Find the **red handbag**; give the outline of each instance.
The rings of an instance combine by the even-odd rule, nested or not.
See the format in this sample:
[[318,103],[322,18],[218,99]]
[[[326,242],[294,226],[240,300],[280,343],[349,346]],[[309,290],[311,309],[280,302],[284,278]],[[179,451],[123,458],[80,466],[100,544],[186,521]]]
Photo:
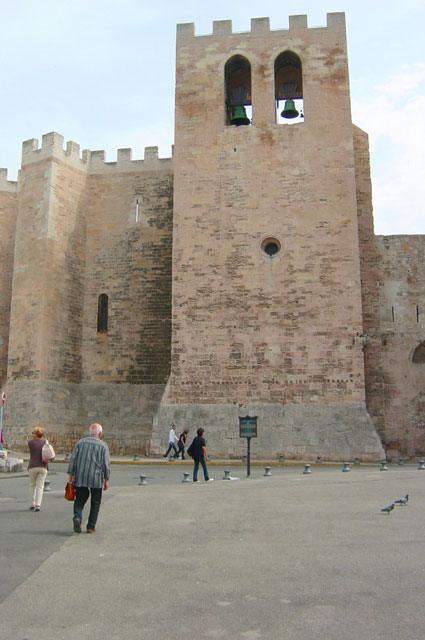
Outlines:
[[65,489],[65,494],[64,496],[66,500],[70,501],[74,501],[75,499],[75,488],[73,483],[67,482]]

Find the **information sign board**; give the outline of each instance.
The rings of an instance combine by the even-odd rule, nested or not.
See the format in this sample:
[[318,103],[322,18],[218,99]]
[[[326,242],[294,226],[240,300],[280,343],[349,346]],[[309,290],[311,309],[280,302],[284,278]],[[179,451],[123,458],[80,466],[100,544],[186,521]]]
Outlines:
[[243,437],[248,438],[257,437],[257,416],[252,417],[250,416],[246,416],[244,417],[239,417],[239,423],[240,437],[243,438]]

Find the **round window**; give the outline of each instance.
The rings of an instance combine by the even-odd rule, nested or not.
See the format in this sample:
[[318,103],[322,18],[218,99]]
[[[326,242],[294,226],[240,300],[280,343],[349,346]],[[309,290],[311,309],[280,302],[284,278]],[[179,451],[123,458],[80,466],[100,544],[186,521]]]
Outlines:
[[280,242],[275,238],[269,238],[271,237],[264,239],[261,245],[261,248],[264,253],[270,257],[272,257],[279,253],[281,246]]

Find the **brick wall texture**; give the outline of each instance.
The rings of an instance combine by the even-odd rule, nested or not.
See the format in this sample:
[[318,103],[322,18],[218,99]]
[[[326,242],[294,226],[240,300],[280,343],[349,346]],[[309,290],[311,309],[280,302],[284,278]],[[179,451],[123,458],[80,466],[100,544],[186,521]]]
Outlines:
[[[41,148],[34,139],[24,143],[18,186],[0,179],[1,263],[0,375],[7,397],[4,431],[8,445],[21,446],[37,423],[46,426],[58,448],[67,452],[92,421],[102,422],[112,452],[162,452],[171,420],[183,429],[204,426],[213,455],[239,456],[246,445],[238,438],[238,416],[259,415],[259,437],[252,448],[255,455],[342,459],[356,454],[365,459],[379,459],[387,448],[394,455],[425,454],[423,423],[425,364],[411,362],[414,350],[421,344],[424,308],[424,236],[377,238],[374,233],[367,135],[351,123],[344,14],[328,14],[328,27],[308,29],[305,15],[292,17],[288,30],[270,31],[267,19],[253,20],[250,33],[232,33],[230,21],[215,22],[212,36],[195,36],[191,23],[177,27],[175,152],[172,159],[159,159],[156,148],[146,148],[144,160],[132,161],[130,149],[118,150],[117,162],[105,163],[104,152],[80,152],[79,146],[54,133],[43,136]],[[295,52],[302,64],[304,119],[290,126],[275,122],[274,60],[285,50]],[[227,124],[224,67],[233,54],[246,57],[251,69],[252,125],[238,127]],[[108,299],[108,330],[98,331],[98,305],[101,294]],[[268,237],[278,243],[279,252],[271,258],[263,249]]]

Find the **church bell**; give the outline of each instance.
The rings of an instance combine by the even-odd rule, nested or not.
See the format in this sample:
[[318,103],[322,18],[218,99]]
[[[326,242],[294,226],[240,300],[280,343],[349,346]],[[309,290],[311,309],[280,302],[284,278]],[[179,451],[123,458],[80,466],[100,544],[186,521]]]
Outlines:
[[238,105],[233,108],[233,115],[229,124],[238,126],[243,125],[249,125],[250,121],[246,113],[245,107],[242,105]]
[[288,119],[295,118],[299,115],[299,113],[295,107],[294,101],[291,99],[287,99],[285,102],[283,111],[281,112],[281,116]]

